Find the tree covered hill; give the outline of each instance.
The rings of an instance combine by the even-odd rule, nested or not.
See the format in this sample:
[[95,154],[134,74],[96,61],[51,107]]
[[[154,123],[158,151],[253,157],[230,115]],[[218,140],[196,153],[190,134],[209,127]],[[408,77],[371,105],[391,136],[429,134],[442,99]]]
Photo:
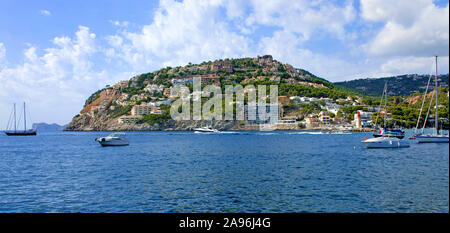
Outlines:
[[[430,75],[425,75],[409,74],[407,75],[403,75],[391,77],[358,79],[356,80],[337,82],[334,83],[336,86],[345,88],[354,89],[366,95],[373,96],[381,96],[386,80],[388,83],[388,94],[392,96],[405,96],[413,94],[417,92],[424,92]],[[449,87],[449,74],[444,75],[438,75],[438,85],[442,87]],[[434,86],[434,77],[432,77],[432,82],[433,83],[429,84]]]

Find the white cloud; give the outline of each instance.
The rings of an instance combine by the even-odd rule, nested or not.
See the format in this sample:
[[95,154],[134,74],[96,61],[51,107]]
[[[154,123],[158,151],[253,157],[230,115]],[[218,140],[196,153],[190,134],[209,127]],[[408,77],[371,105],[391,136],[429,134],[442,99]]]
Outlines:
[[280,27],[282,30],[292,32],[298,34],[300,38],[304,41],[311,39],[313,35],[320,33],[324,33],[329,36],[344,39],[346,38],[345,25],[355,20],[356,12],[351,1],[347,1],[342,7],[329,2],[320,2],[320,3],[308,1],[291,1],[287,0],[267,1],[260,1],[254,0],[252,3],[253,11],[246,20],[246,25],[251,26],[256,24]]
[[10,105],[24,101],[28,103],[33,122],[38,122],[43,121],[48,122],[67,123],[82,107],[86,98],[94,91],[116,81],[127,79],[131,76],[131,73],[120,72],[112,73],[95,67],[97,61],[93,58],[97,53],[102,51],[97,44],[95,34],[91,33],[87,27],[80,26],[75,34],[74,38],[64,37],[55,37],[53,40],[54,47],[45,49],[40,56],[37,47],[30,47],[24,51],[25,60],[23,64],[12,67],[6,67],[0,70],[0,117],[9,116]]
[[42,10],[41,9],[40,14],[46,16],[50,16],[51,14],[51,12],[47,10]]
[[[152,24],[142,26],[141,32],[131,32],[125,31],[110,38],[110,43],[115,49],[113,54],[126,61],[137,71],[141,71],[153,69],[158,69],[164,66],[186,65],[189,61],[194,63],[199,62],[227,57],[238,57],[248,53],[250,39],[237,33],[232,32],[230,23],[221,17],[221,9],[225,6],[223,1],[198,1],[188,0],[181,2],[169,0],[160,2],[160,6],[154,15]],[[230,13],[230,17],[239,17],[240,13]],[[117,46],[119,41],[124,42]]]
[[431,56],[435,55],[448,56],[449,46],[449,4],[444,8],[440,8],[434,5],[431,0],[402,1],[364,0],[362,0],[362,17],[368,20],[384,22],[385,24],[373,40],[363,46],[369,54],[374,55],[397,56]]
[[1,68],[5,65],[6,61],[6,50],[3,43],[0,42],[0,68]]
[[[385,73],[394,75],[403,74],[434,74],[435,70],[435,61],[434,57],[415,57],[409,56],[411,57],[398,58],[392,59],[388,61],[381,65],[381,70]],[[438,71],[442,69],[443,70],[449,70],[449,56],[443,57],[438,57]]]

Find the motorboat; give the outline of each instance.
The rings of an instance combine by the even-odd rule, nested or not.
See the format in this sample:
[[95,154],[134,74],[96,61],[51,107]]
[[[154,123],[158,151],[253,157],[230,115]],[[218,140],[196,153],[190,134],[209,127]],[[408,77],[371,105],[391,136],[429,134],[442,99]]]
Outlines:
[[219,130],[215,129],[210,126],[206,127],[194,128],[194,131],[197,133],[216,133],[220,132]]
[[100,143],[101,146],[125,146],[129,145],[129,140],[125,137],[125,133],[113,133],[106,137],[104,137],[96,138],[95,140]]
[[396,148],[409,147],[411,143],[407,140],[400,139],[396,137],[388,137],[382,136],[384,137],[366,138],[364,139],[366,140],[361,141],[366,147],[367,148]]

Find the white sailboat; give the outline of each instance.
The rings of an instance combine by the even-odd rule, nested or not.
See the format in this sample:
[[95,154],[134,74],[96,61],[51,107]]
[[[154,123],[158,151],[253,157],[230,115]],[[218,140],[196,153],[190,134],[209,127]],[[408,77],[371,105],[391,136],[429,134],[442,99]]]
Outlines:
[[[377,127],[380,129],[375,130],[373,134],[373,137],[380,137],[385,136],[392,137],[396,137],[400,139],[403,139],[405,135],[405,131],[403,129],[397,128],[386,128],[386,123],[385,125],[387,113],[387,82],[386,80],[380,103],[379,109],[381,109],[381,105],[383,102],[383,96],[384,98],[384,126],[382,127]],[[379,111],[376,118],[375,123],[377,126],[378,122],[378,118],[381,112],[382,111]]]
[[[387,81],[383,91],[382,100],[384,95],[385,100],[384,105],[384,118],[383,127],[378,133],[376,132],[372,135],[375,137],[370,139],[366,137],[362,142],[367,148],[396,148],[409,147],[411,143],[407,140],[403,140],[404,135],[404,131],[395,129],[390,129],[386,128],[387,116]],[[378,116],[377,114],[376,123],[378,122]],[[381,106],[381,100],[380,105]]]
[[[435,92],[432,94],[435,94],[435,118],[434,120],[435,124],[435,128],[433,133],[431,134],[423,134],[424,129],[428,118],[429,112],[430,111],[433,99],[434,96],[432,95],[430,102],[428,111],[424,123],[421,133],[417,133],[412,137],[409,139],[415,140],[419,143],[449,143],[449,135],[445,135],[439,132],[438,115],[438,95],[437,72],[437,56],[435,56]],[[422,112],[423,104],[424,103],[428,88],[428,84],[427,87],[426,91],[424,95],[424,101],[423,99],[422,107],[420,113]],[[420,118],[421,115],[419,114],[418,122],[416,127],[416,131],[419,124]]]

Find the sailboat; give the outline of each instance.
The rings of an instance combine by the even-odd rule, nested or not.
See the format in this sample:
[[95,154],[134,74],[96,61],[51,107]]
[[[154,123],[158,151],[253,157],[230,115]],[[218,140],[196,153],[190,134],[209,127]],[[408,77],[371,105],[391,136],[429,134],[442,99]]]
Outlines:
[[13,112],[14,120],[14,124],[13,129],[9,130],[9,126],[10,122],[8,122],[7,130],[5,132],[6,135],[11,136],[33,136],[37,135],[37,133],[36,129],[27,129],[26,122],[26,112],[25,101],[23,105],[24,119],[24,130],[19,130],[17,129],[16,112],[16,105],[14,104]]
[[[449,135],[440,134],[439,130],[438,117],[438,94],[437,71],[437,56],[435,56],[435,91],[432,96],[430,102],[426,118],[421,133],[417,133],[412,137],[409,139],[415,140],[419,143],[449,143]],[[435,111],[435,118],[434,120],[435,124],[435,128],[433,133],[431,134],[423,134],[424,129],[426,124],[431,107],[434,95],[435,93],[435,100],[436,104]],[[421,110],[420,113],[422,112],[423,104],[425,100],[426,93],[428,89],[428,84],[425,92]],[[418,124],[417,122],[416,131],[419,124],[420,118],[421,115],[419,113]]]
[[[404,131],[395,129],[386,128],[387,114],[387,109],[386,105],[387,101],[387,83],[386,81],[382,96],[383,101],[383,95],[385,99],[384,108],[384,119],[383,128],[379,128],[379,132],[374,132],[374,138],[370,138],[370,139],[366,137],[362,142],[367,148],[396,148],[409,147],[410,145],[409,140],[401,140],[404,136]],[[378,114],[375,122],[377,123],[378,119]],[[381,106],[382,100],[380,103],[380,108]]]
[[[405,135],[405,131],[401,129],[395,128],[386,128],[386,124],[387,108],[386,104],[387,102],[387,81],[386,81],[382,95],[379,108],[381,108],[381,105],[383,101],[383,96],[385,100],[384,103],[384,124],[383,128],[379,127],[379,129],[374,131],[373,136],[376,137],[381,137],[385,136],[390,137],[395,137],[401,139],[403,139]],[[378,116],[381,114],[378,114],[375,123],[376,125],[378,122]]]

